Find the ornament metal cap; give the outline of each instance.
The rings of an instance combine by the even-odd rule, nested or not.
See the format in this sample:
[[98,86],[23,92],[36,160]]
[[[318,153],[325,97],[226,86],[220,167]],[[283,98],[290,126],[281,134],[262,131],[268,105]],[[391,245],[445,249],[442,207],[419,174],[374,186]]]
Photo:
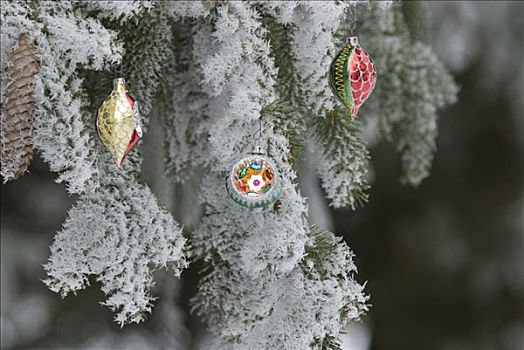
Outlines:
[[353,46],[357,46],[359,44],[358,37],[354,36],[350,36],[352,37],[347,37],[346,39],[346,43]]

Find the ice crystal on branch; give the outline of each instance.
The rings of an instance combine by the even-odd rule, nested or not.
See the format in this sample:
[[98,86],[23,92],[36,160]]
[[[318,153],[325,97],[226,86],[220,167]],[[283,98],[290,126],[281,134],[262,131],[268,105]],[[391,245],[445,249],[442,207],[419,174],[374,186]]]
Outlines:
[[97,12],[97,17],[103,19],[109,19],[119,21],[120,23],[124,23],[131,19],[136,19],[136,17],[141,15],[150,10],[155,6],[156,1],[128,0],[122,0],[120,1],[87,1],[79,3],[83,6],[85,6],[88,10]]

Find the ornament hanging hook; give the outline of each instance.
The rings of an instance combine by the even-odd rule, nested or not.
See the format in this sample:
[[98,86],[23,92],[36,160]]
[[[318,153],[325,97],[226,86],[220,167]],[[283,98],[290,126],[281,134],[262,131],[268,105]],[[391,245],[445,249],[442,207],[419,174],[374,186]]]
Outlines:
[[346,44],[352,45],[353,46],[357,46],[359,44],[358,41],[358,37],[354,36],[353,36],[346,38]]

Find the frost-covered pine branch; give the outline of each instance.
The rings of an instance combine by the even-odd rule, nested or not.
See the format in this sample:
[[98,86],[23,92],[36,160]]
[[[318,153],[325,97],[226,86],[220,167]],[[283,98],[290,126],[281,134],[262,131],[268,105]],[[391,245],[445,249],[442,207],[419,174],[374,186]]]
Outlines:
[[[219,7],[214,24],[213,41],[207,36],[196,36],[193,45],[199,54],[195,56],[201,68],[208,104],[205,108],[210,147],[208,151],[209,165],[202,179],[201,200],[205,210],[201,225],[192,235],[196,255],[209,264],[209,270],[199,283],[199,291],[194,300],[194,310],[207,319],[210,329],[219,335],[219,348],[257,349],[268,348],[305,349],[329,334],[338,336],[346,306],[350,311],[347,318],[357,318],[364,307],[365,298],[359,285],[348,275],[346,281],[350,284],[332,285],[317,281],[319,277],[304,256],[306,247],[313,238],[313,233],[306,221],[306,206],[295,185],[296,176],[291,163],[289,141],[285,134],[293,127],[280,122],[289,110],[280,102],[275,86],[276,73],[272,51],[266,40],[268,34],[259,12],[248,4],[232,2]],[[283,181],[283,192],[280,209],[254,212],[229,201],[224,197],[223,174],[240,156],[250,151],[256,141],[252,137],[262,116],[263,134],[260,144],[265,145],[276,162]],[[328,307],[325,300],[318,296],[331,293],[332,307]],[[304,322],[316,315],[320,316],[317,322]],[[335,258],[330,263],[336,268]]]
[[[258,215],[249,215],[250,210],[240,208],[234,203],[223,199],[223,173],[242,155],[254,149],[254,140],[252,136],[258,125],[258,120],[263,106],[269,104],[275,99],[273,89],[275,71],[268,44],[264,39],[265,30],[258,19],[258,13],[247,4],[241,3],[230,3],[220,8],[216,22],[214,36],[221,39],[214,43],[205,37],[201,43],[196,42],[194,46],[203,47],[211,46],[208,56],[200,56],[204,81],[215,88],[211,91],[207,108],[210,151],[208,155],[211,167],[209,175],[204,176],[202,199],[208,214],[203,220],[199,233],[207,235],[212,234],[212,238],[201,239],[197,233],[196,238],[204,252],[212,249],[217,250],[229,264],[234,264],[239,269],[253,269],[245,272],[252,275],[266,268],[266,262],[247,264],[254,256],[270,254],[267,262],[279,261],[273,268],[278,271],[290,271],[301,258],[306,235],[303,217],[305,206],[291,181],[296,177],[287,160],[288,143],[281,131],[274,129],[269,118],[263,118],[264,135],[260,141],[260,146],[266,146],[270,154],[276,161],[284,183],[283,210],[289,210],[288,215],[280,220],[277,213],[263,212]],[[244,236],[245,242],[237,242],[251,248],[240,254],[240,260],[233,260],[233,251],[228,251],[228,247],[235,243],[229,234],[237,236],[248,229],[244,222],[246,215],[252,220],[260,221],[254,228],[264,230],[264,234],[251,234]],[[219,75],[212,67],[223,66],[232,68]],[[259,254],[250,249],[260,250]],[[241,57],[241,61],[237,62],[237,57]],[[215,215],[222,211],[224,215]],[[210,229],[201,229],[208,225]],[[215,239],[216,234],[222,235]]]
[[34,144],[53,171],[59,172],[58,182],[65,182],[70,193],[82,193],[88,185],[96,185],[92,181],[96,174],[96,170],[93,165],[94,161],[92,142],[84,127],[85,111],[81,108],[85,102],[81,85],[82,82],[77,73],[79,67],[96,70],[105,69],[121,59],[121,45],[115,41],[117,33],[107,29],[94,19],[84,18],[79,14],[74,12],[72,3],[43,2],[35,3],[31,6],[28,2],[2,2],[2,63],[9,53],[14,41],[21,32],[27,32],[36,42],[40,65],[35,84],[35,100],[39,109],[38,115],[35,119]]
[[347,118],[347,112],[340,107],[336,107],[322,119],[316,119],[315,124],[316,150],[319,157],[317,170],[327,197],[333,207],[343,207],[348,206],[354,209],[358,206],[362,206],[367,200],[368,196],[367,191],[369,187],[367,181],[368,161],[370,157],[365,143],[361,137],[361,129],[358,122],[352,121]]
[[293,34],[293,41],[290,48],[296,60],[296,70],[303,85],[304,96],[305,102],[317,116],[321,116],[327,111],[331,111],[336,102],[329,87],[328,73],[331,61],[339,48],[335,47],[334,35],[343,21],[348,5],[342,2],[313,2],[301,2],[294,14],[296,18],[293,23],[297,27]]
[[102,283],[102,290],[109,298],[102,303],[117,312],[115,319],[118,323],[139,322],[144,318],[146,312],[150,312],[153,298],[148,291],[152,283],[152,273],[155,268],[167,267],[172,269],[177,276],[185,266],[186,260],[183,249],[184,242],[180,228],[166,209],[160,207],[151,191],[145,186],[138,184],[132,175],[114,167],[110,158],[106,157],[107,165],[98,170],[101,177],[100,189],[82,196],[72,209],[62,229],[56,236],[51,249],[51,257],[45,267],[48,273],[48,277],[45,282],[52,290],[58,292],[63,296],[81,289],[88,285],[90,276],[95,276],[96,280]]
[[167,111],[164,116],[166,148],[166,170],[173,180],[186,183],[190,178],[192,172],[208,163],[207,150],[208,145],[204,141],[207,136],[207,130],[205,124],[208,117],[206,113],[207,97],[200,84],[201,74],[198,66],[195,61],[199,53],[194,47],[194,36],[211,36],[211,28],[209,24],[191,20],[182,23],[178,22],[173,26],[177,36],[172,49],[175,51],[176,61],[170,63],[165,73],[167,77],[164,82],[163,93]]
[[222,336],[236,342],[222,342],[221,348],[230,349],[250,349],[273,348],[300,349],[322,349],[323,340],[332,337],[337,338],[341,328],[347,321],[357,319],[366,308],[365,304],[367,299],[362,292],[362,287],[354,281],[352,274],[356,271],[349,248],[331,233],[312,227],[309,231],[311,242],[306,248],[306,254],[301,263],[289,273],[280,278],[267,281],[257,278],[247,279],[227,266],[218,266],[204,278],[200,287],[200,299],[196,305],[207,314],[212,325],[222,332]]
[[374,54],[379,76],[375,92],[376,98],[371,100],[371,105],[368,113],[363,109],[362,120],[373,120],[377,117],[381,135],[386,139],[395,143],[398,151],[401,155],[402,167],[404,171],[403,181],[415,186],[419,185],[423,179],[429,176],[433,157],[436,150],[436,146],[438,110],[454,102],[458,90],[451,76],[429,47],[422,43],[413,39],[406,24],[400,5],[396,4],[386,11],[374,6],[365,21],[364,31],[369,39],[368,50]]
[[173,63],[177,61],[173,48],[173,36],[172,21],[182,18],[188,20],[205,15],[204,7],[199,2],[181,1],[177,3],[158,1],[147,3],[147,11],[143,11],[140,17],[135,16],[132,21],[127,21],[120,30],[124,38],[126,54],[122,63],[124,72],[128,81],[139,94],[137,98],[140,103],[141,111],[147,116],[151,111],[151,106],[156,95],[159,84],[165,79],[160,75],[173,73],[166,70]]
[[[59,181],[66,182],[69,192],[81,194],[79,200],[70,211],[62,229],[56,236],[51,249],[51,255],[45,267],[48,273],[46,284],[53,290],[65,295],[86,287],[92,275],[102,283],[102,289],[109,298],[103,303],[117,312],[115,320],[121,324],[141,321],[145,313],[150,311],[153,298],[148,291],[153,286],[152,273],[156,268],[169,267],[177,276],[186,264],[182,231],[169,212],[161,207],[148,187],[138,182],[139,157],[133,152],[125,169],[116,169],[112,160],[96,139],[92,111],[99,107],[90,103],[94,98],[89,93],[98,93],[97,89],[85,89],[83,77],[89,76],[86,72],[105,71],[112,75],[115,66],[120,63],[124,50],[116,31],[107,28],[87,11],[82,3],[66,2],[4,2],[2,8],[2,56],[6,56],[18,35],[25,31],[35,39],[40,67],[37,77],[35,98],[40,108],[36,119],[34,141],[36,147],[53,171],[60,172]],[[142,86],[151,75],[134,74],[136,84]],[[126,55],[140,55],[147,57],[139,50]]]
[[[116,311],[117,323],[140,322],[150,310],[154,299],[151,290],[154,270],[167,267],[178,276],[191,254],[207,266],[193,301],[193,312],[203,317],[217,337],[212,349],[337,349],[339,334],[347,321],[357,319],[367,309],[363,287],[355,281],[356,268],[349,247],[332,233],[310,225],[307,200],[299,193],[297,173],[306,151],[315,151],[317,173],[327,198],[334,207],[348,206],[354,209],[367,199],[367,175],[369,155],[361,135],[360,124],[349,119],[330,91],[328,80],[330,62],[341,46],[340,37],[348,35],[349,22],[348,11],[358,6],[358,1],[282,1],[195,1],[9,2],[2,3],[2,75],[8,55],[21,32],[28,32],[36,41],[41,68],[37,78],[35,98],[40,106],[34,145],[71,192],[80,196],[51,247],[46,284],[63,295],[85,288],[92,280],[100,281],[107,298],[103,303]],[[452,102],[457,91],[452,79],[427,47],[416,40],[397,5],[385,11],[383,3],[371,7],[371,12],[359,12],[363,42],[378,66],[378,87],[359,114],[365,125],[379,124],[381,136],[396,143],[408,181],[416,186],[428,174],[435,147],[437,110]],[[192,252],[186,252],[182,229],[146,185],[139,181],[141,155],[133,149],[122,169],[115,166],[95,134],[93,114],[111,88],[111,81],[120,66],[147,122],[161,123],[165,130],[166,170],[172,180],[184,183],[186,193],[191,192],[191,209],[200,205],[204,216],[191,234]],[[255,150],[259,145],[274,161],[282,183],[282,194],[276,206],[252,211],[228,200],[223,177],[237,160]]]
[[[295,162],[302,152],[306,149],[307,127],[307,119],[305,117],[309,112],[304,102],[302,91],[300,78],[296,71],[295,60],[289,48],[292,42],[292,37],[291,33],[293,28],[292,24],[281,24],[276,21],[277,16],[270,11],[271,15],[266,14],[263,18],[263,22],[268,31],[268,37],[271,43],[272,53],[278,72],[275,87],[276,92],[279,98],[271,104],[263,107],[262,116],[272,118],[276,128],[283,131],[289,143],[290,150],[289,154],[291,162]],[[275,10],[275,3],[269,2],[263,5],[273,4],[270,10]]]
[[[349,206],[353,209],[367,200],[367,172],[369,155],[360,135],[360,129],[344,116],[342,108],[335,104],[328,85],[328,75],[330,59],[336,52],[336,44],[341,45],[335,34],[340,25],[344,25],[346,11],[349,7],[334,3],[313,3],[291,3],[279,7],[274,3],[265,4],[271,17],[266,22],[270,30],[270,36],[276,63],[278,68],[277,90],[282,100],[278,104],[277,125],[284,130],[290,143],[293,157],[299,151],[304,150],[306,144],[311,144],[310,150],[315,151],[317,158],[316,167],[327,197],[334,207]],[[327,17],[318,15],[327,12]]]

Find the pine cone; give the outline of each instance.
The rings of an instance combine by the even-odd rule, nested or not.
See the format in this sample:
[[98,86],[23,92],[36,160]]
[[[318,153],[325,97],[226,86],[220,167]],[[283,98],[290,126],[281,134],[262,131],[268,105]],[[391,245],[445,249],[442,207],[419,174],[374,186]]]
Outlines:
[[33,38],[28,33],[22,33],[19,38],[17,44],[13,50],[7,68],[7,76],[6,101],[1,122],[1,144],[0,157],[2,164],[1,173],[5,182],[19,178],[27,169],[32,159],[33,149],[32,137],[34,120],[36,112],[36,107],[33,96],[35,75],[38,71],[38,64],[36,54],[36,49]]
[[202,3],[205,8],[209,11],[211,11],[215,9],[224,3],[224,0],[201,0]]

